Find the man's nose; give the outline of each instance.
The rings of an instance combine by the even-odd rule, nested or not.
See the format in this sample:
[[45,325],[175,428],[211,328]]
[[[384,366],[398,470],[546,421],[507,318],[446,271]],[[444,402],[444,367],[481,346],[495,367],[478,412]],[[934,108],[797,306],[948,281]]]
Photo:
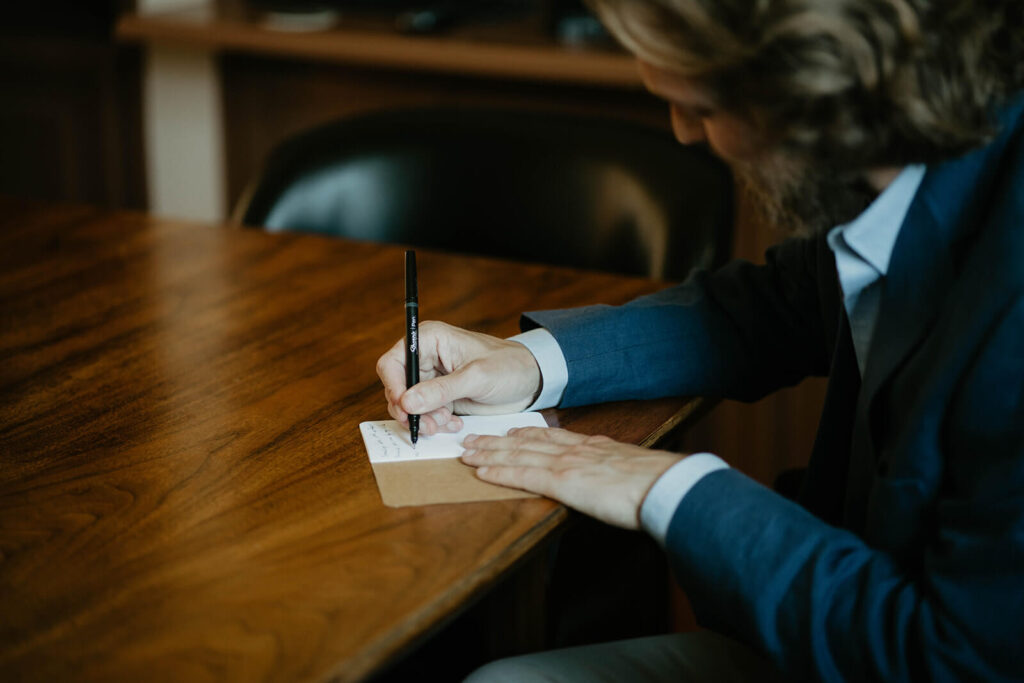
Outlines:
[[675,106],[671,106],[671,118],[673,131],[677,140],[683,144],[693,144],[706,141],[706,135],[703,123],[700,118],[687,113]]

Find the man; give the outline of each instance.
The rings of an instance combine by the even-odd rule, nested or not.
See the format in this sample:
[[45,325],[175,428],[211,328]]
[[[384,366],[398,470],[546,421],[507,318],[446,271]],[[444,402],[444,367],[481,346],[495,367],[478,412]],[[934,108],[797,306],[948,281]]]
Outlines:
[[638,58],[646,87],[669,102],[674,130],[681,143],[706,142],[765,203],[768,215],[799,234],[769,252],[766,266],[736,263],[628,305],[526,314],[523,335],[505,341],[432,322],[421,327],[423,382],[406,392],[400,342],[377,363],[392,417],[421,413],[423,433],[459,429],[460,415],[688,393],[753,399],[810,375],[829,375],[827,403],[797,504],[753,483],[709,453],[683,457],[551,429],[516,430],[505,437],[467,437],[464,459],[483,480],[542,493],[614,525],[644,529],[662,542],[701,622],[723,636],[673,636],[518,658],[478,672],[478,676],[585,680],[597,673],[629,680],[675,680],[684,675],[718,680],[726,672],[761,680],[762,658],[787,679],[985,680],[1024,679],[1024,449],[1024,113],[1021,2],[1007,0],[598,0],[594,4],[609,28]]

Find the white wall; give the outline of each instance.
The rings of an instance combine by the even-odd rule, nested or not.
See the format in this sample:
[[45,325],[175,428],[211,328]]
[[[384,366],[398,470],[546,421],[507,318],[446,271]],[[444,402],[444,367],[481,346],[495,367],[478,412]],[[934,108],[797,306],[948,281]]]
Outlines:
[[[170,45],[149,45],[144,70],[143,105],[145,152],[150,211],[155,214],[200,221],[220,221],[226,216],[224,142],[219,74],[213,54],[194,47]],[[194,0],[138,0],[137,6],[140,13],[153,13],[184,6],[195,7],[205,3]]]

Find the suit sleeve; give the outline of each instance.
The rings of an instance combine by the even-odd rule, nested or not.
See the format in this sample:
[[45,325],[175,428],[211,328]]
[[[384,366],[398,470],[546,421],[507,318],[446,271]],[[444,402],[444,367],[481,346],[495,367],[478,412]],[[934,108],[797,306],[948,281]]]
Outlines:
[[[717,471],[704,477],[680,503],[669,526],[666,544],[673,566],[702,623],[762,649],[793,679],[828,680],[1024,680],[1024,619],[1024,412],[1024,299],[1020,299],[992,332],[971,366],[961,377],[944,417],[921,443],[932,443],[935,451],[917,453],[922,459],[943,461],[943,480],[922,510],[921,538],[909,555],[901,557],[874,548],[855,534],[833,527],[734,470]],[[912,478],[904,486],[920,486]]]
[[754,400],[782,386],[794,384],[809,375],[826,375],[829,361],[822,321],[819,282],[823,268],[834,280],[834,265],[823,239],[792,239],[768,251],[765,266],[736,261],[713,273],[699,272],[682,284],[619,306],[598,305],[580,308],[526,313],[521,324],[526,329],[543,326],[552,333],[564,353],[568,369],[568,383],[560,407],[626,399],[642,399],[673,395],[699,395]]

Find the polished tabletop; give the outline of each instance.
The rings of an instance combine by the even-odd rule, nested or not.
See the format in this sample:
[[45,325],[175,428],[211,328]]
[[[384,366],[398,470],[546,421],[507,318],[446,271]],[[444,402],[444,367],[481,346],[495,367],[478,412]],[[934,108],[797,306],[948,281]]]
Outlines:
[[[393,508],[382,505],[357,424],[388,417],[375,369],[376,358],[403,334],[403,247],[159,219],[144,214],[32,203],[0,199],[0,680],[349,680],[365,678],[402,654],[466,603],[482,594],[566,521],[566,509],[546,498]],[[420,250],[419,255],[421,315],[501,336],[515,334],[521,310],[624,301],[662,285],[648,280]],[[692,404],[677,399],[545,412],[549,423],[649,445],[684,416]]]

